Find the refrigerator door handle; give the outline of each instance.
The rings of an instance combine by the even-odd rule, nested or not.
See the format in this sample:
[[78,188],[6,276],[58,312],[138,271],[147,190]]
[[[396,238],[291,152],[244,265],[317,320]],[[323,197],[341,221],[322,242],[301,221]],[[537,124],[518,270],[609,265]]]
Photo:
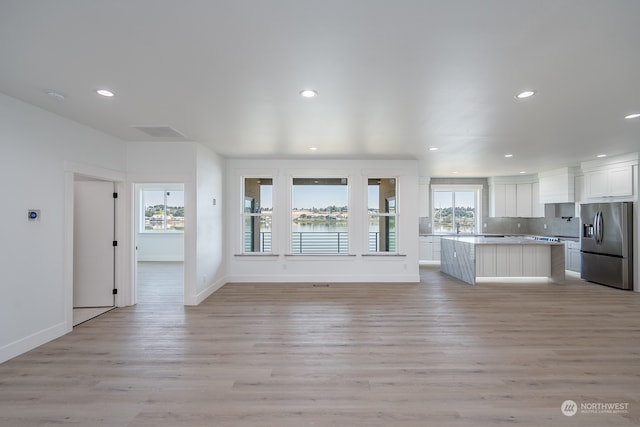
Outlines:
[[602,244],[604,236],[603,235],[603,218],[602,211],[598,211],[596,215],[596,243],[598,244]]

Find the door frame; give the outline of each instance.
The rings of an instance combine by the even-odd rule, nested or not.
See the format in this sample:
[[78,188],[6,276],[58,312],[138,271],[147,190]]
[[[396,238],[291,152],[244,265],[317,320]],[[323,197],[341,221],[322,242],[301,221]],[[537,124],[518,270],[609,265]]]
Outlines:
[[64,321],[67,332],[73,330],[73,255],[74,247],[73,243],[74,235],[74,191],[75,174],[100,180],[114,182],[114,188],[118,195],[115,211],[115,238],[118,242],[118,248],[115,255],[115,285],[118,292],[115,296],[115,306],[120,307],[132,304],[131,293],[132,274],[131,263],[132,256],[131,251],[131,193],[130,186],[125,183],[126,173],[70,161],[64,161],[64,180],[65,192],[64,209],[63,272],[64,294],[63,299]]
[[[132,214],[131,231],[132,250],[131,267],[132,271],[131,292],[132,304],[138,304],[138,286],[137,275],[138,253],[138,239],[140,219],[139,214],[139,210],[142,202],[141,202],[139,193],[140,187],[147,185],[152,186],[156,184],[160,185],[164,184],[171,185],[177,184],[181,185],[184,192],[185,218],[185,223],[189,223],[187,203],[187,183],[183,180],[137,180],[130,183],[132,204],[131,209]],[[183,305],[186,305],[187,288],[187,240],[188,230],[186,227],[182,235],[183,245],[183,251],[182,255],[183,261],[183,275],[182,279],[183,283],[182,290],[183,290],[182,301]]]

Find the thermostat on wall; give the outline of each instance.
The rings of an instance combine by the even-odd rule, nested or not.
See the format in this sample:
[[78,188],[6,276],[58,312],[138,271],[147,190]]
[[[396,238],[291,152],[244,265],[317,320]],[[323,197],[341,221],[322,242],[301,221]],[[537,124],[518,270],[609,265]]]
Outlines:
[[40,221],[41,211],[37,209],[29,209],[28,212],[28,220],[31,221]]

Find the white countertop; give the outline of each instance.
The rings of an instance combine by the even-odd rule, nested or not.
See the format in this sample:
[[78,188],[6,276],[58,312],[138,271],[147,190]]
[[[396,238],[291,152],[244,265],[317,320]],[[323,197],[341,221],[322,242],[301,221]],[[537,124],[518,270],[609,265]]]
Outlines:
[[535,240],[524,237],[504,237],[482,236],[441,236],[441,239],[455,240],[476,245],[563,245],[565,242],[554,242],[539,240]]

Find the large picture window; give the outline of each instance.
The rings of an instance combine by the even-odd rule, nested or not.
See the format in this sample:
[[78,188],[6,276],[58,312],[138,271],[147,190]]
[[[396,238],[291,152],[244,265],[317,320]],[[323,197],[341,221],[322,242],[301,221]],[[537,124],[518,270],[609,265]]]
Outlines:
[[433,224],[432,229],[434,233],[472,234],[477,233],[479,229],[480,213],[480,187],[473,186],[465,187],[448,187],[432,186],[432,218]]
[[292,187],[292,193],[291,254],[347,254],[349,250],[348,233],[348,189],[347,178],[293,178]]
[[368,252],[372,253],[381,252],[390,252],[392,253],[397,251],[397,202],[396,198],[397,178],[368,178],[368,204],[367,208],[368,220]]
[[272,252],[272,217],[273,209],[272,196],[273,182],[272,178],[244,178],[243,207],[243,252],[248,253],[266,252],[268,253]]
[[141,189],[141,207],[142,205],[141,220],[142,224],[141,231],[147,233],[167,233],[184,232],[185,221],[184,212],[184,190],[173,186],[169,186],[161,189]]

